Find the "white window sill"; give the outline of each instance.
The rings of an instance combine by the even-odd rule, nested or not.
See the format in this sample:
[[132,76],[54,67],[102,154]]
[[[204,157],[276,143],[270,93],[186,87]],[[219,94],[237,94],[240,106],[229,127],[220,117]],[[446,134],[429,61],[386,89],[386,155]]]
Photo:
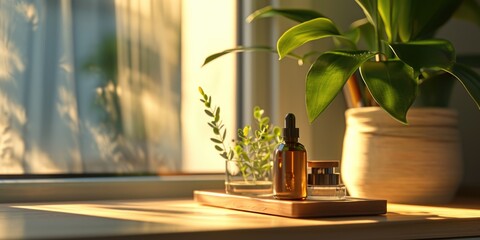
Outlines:
[[22,179],[16,180],[12,179],[4,180],[0,180],[0,203],[38,202],[55,201],[107,200],[118,199],[138,199],[161,198],[192,198],[194,190],[219,189],[224,189],[224,174],[213,174],[211,175],[193,175],[171,176],[143,176],[121,177],[104,177],[52,179]]

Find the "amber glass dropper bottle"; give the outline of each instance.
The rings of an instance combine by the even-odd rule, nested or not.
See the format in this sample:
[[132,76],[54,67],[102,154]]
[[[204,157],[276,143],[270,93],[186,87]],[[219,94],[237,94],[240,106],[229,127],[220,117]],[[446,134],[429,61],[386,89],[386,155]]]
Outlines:
[[290,113],[285,116],[285,127],[283,130],[284,143],[280,144],[276,150],[275,149],[273,172],[274,187],[273,192],[274,198],[278,199],[293,200],[304,200],[307,196],[307,153],[305,148],[302,144],[298,142],[299,134],[299,130],[295,125],[295,118],[294,114]]

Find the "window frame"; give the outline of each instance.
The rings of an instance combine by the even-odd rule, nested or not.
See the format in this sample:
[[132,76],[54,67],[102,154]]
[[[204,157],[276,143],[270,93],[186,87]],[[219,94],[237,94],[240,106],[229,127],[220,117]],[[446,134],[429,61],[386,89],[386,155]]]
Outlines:
[[[224,182],[225,178],[223,173],[205,174],[183,173],[178,175],[160,176],[139,176],[73,177],[69,176],[64,178],[58,177],[53,177],[47,173],[44,178],[41,174],[30,178],[30,176],[15,178],[10,176],[3,178],[0,175],[0,193],[0,203],[54,202],[126,199],[145,199],[192,198],[194,190],[220,189],[224,189]],[[236,1],[237,6],[241,6],[240,1]]]

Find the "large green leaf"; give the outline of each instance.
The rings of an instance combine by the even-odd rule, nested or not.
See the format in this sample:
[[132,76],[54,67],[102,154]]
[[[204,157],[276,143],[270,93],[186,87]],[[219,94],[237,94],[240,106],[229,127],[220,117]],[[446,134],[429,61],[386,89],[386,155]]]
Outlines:
[[[204,66],[210,62],[222,56],[230,53],[241,52],[258,51],[262,52],[266,52],[277,53],[277,51],[270,47],[266,46],[262,46],[248,47],[241,46],[237,47],[225,50],[211,55],[206,58],[202,66]],[[302,60],[302,57],[291,53],[286,56],[299,60]]]
[[396,41],[397,37],[398,27],[397,23],[399,12],[394,10],[398,8],[397,4],[402,4],[403,2],[387,0],[382,0],[378,2],[378,11],[382,20],[384,24],[386,34],[389,42],[393,42]]
[[[334,37],[345,38],[346,41],[351,41],[342,35],[341,35],[334,23],[330,19],[326,18],[318,18],[299,24],[291,28],[284,33],[279,39],[277,43],[277,50],[281,60],[285,56],[290,52],[308,42],[319,39],[329,37]],[[354,45],[353,41],[351,44]]]
[[411,67],[399,60],[391,60],[393,61],[375,62],[364,62],[360,68],[361,75],[367,87],[375,101],[394,118],[403,123],[407,123],[406,115],[408,110],[416,98],[418,86],[416,81],[413,76],[414,72]]
[[372,46],[369,42],[369,47],[371,47],[371,49],[374,49],[379,52],[383,52],[384,51],[383,46],[381,42],[382,36],[383,36],[381,30],[384,29],[382,22],[379,16],[378,9],[379,4],[378,1],[383,1],[381,0],[356,0],[356,2],[362,9],[367,19],[371,24],[373,27],[373,31],[367,34],[371,34],[370,38],[366,40],[371,40],[369,39],[373,38],[373,44]]
[[418,71],[422,68],[448,68],[454,64],[455,60],[455,50],[453,46],[450,42],[446,40],[433,39],[429,40],[413,41],[408,43],[404,43],[390,44],[391,48],[397,56],[399,58],[406,63]]
[[400,40],[403,42],[428,38],[431,38],[438,29],[449,20],[462,1],[442,0],[402,0],[400,4],[396,4],[397,8],[391,10],[394,11],[398,11],[398,16],[397,21]]
[[300,9],[279,9],[273,8],[270,6],[268,6],[257,10],[251,14],[246,18],[247,22],[251,22],[257,19],[262,18],[266,18],[276,16],[282,16],[297,22],[303,22],[317,18],[324,17],[323,15],[317,12],[312,10]]
[[342,88],[350,76],[359,68],[361,64],[375,56],[376,52],[358,51],[331,51],[320,55],[311,67],[307,75],[306,84],[306,104],[309,121],[312,122],[325,110]]
[[479,107],[480,109],[480,75],[473,70],[468,67],[467,66],[456,63],[451,69],[443,69],[447,72],[448,72],[457,79],[459,80],[464,87],[475,102],[478,108]]
[[377,26],[377,9],[378,5],[377,0],[356,0],[356,2],[362,9],[369,22],[375,27]]

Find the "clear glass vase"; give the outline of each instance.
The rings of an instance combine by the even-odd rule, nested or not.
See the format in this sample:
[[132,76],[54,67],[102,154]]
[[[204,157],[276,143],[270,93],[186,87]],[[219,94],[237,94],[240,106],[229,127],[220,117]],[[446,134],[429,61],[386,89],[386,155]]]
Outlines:
[[226,163],[226,174],[225,185],[226,193],[230,194],[243,195],[255,197],[267,197],[272,196],[273,189],[272,186],[272,162],[270,159],[267,164],[263,163],[262,165],[252,166],[253,163],[248,163],[235,160],[228,160]]

